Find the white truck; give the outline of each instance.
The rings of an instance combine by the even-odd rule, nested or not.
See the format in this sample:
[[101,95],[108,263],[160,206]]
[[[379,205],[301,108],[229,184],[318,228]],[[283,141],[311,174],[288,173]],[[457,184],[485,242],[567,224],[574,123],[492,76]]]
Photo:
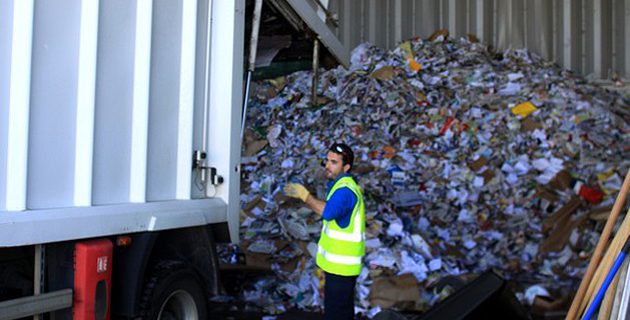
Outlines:
[[245,1],[179,0],[64,0],[60,1],[2,0],[0,10],[0,319],[36,318],[57,319],[207,319],[206,298],[218,291],[218,263],[214,241],[228,234],[228,241],[238,241],[240,138],[243,95]]

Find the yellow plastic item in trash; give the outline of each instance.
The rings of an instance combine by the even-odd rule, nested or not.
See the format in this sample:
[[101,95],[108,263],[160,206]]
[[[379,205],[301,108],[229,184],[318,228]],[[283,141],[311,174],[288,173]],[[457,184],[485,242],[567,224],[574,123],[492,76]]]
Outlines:
[[405,53],[405,58],[408,59],[413,59],[413,53],[412,51],[410,42],[405,42],[399,45],[399,46]]
[[511,109],[512,113],[516,115],[520,115],[524,118],[528,116],[530,114],[537,110],[537,108],[530,102],[524,102],[526,103],[522,103]]

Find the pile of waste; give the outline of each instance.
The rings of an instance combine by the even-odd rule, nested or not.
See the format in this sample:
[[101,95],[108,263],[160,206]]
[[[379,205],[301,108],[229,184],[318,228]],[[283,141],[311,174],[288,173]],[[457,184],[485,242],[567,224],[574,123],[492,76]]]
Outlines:
[[304,71],[254,84],[249,102],[242,160],[241,213],[241,245],[224,247],[220,253],[225,263],[236,263],[240,254],[249,266],[273,270],[275,276],[263,278],[242,292],[245,301],[261,301],[267,312],[280,313],[288,307],[321,308],[321,274],[313,259],[322,220],[300,202],[281,193],[284,183],[298,180],[320,199],[325,199],[327,188],[321,162],[330,144],[341,141],[352,147],[356,155],[352,173],[364,191],[367,218],[365,267],[357,282],[357,307],[370,317],[383,308],[424,311],[454,291],[460,284],[491,268],[510,281],[522,302],[529,305],[537,294],[558,300],[576,290],[630,164],[630,98],[621,93],[605,90],[575,74],[524,50],[493,51],[491,47],[465,39],[411,40],[389,51],[364,43],[353,51],[350,71],[341,67],[320,72],[316,100],[311,97],[312,72]]

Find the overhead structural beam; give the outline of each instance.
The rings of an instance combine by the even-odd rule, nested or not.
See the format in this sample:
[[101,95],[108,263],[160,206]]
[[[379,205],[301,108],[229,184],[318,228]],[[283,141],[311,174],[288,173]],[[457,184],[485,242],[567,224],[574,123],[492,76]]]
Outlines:
[[269,0],[269,2],[272,6],[274,8],[282,14],[297,32],[304,32],[307,28],[304,22],[300,17],[291,7],[285,0]]
[[316,10],[305,0],[270,0],[270,3],[273,4],[298,31],[304,31],[301,26],[299,20],[303,21],[314,32],[318,35],[319,39],[328,49],[341,65],[348,69],[350,66],[350,54],[344,45],[340,42],[336,36],[319,16]]

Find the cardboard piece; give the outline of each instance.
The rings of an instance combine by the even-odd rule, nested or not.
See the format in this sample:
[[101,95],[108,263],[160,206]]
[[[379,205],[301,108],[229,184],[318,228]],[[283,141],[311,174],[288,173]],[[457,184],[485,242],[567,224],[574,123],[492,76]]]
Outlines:
[[495,176],[495,174],[493,170],[489,169],[481,173],[481,175],[484,179],[484,183],[486,183],[486,184],[492,180]]
[[280,252],[286,248],[292,242],[284,240],[277,240],[273,242],[277,249],[275,253],[271,254],[252,252],[247,249],[252,242],[250,241],[243,241],[241,244],[241,250],[245,256],[245,264],[249,267],[255,269],[271,271],[274,263],[278,264],[281,270],[289,272],[295,270],[295,269],[303,254],[297,256],[291,259],[284,259],[276,255],[276,253]]
[[390,66],[385,66],[373,72],[371,76],[373,78],[381,80],[390,80],[394,79],[395,71],[394,67]]
[[472,172],[478,173],[479,171],[480,170],[489,163],[489,160],[484,156],[480,156],[479,158],[471,163],[470,164],[470,168],[474,171]]
[[552,251],[556,252],[562,250],[568,241],[573,229],[582,223],[587,218],[587,214],[574,219],[570,216],[578,209],[582,202],[579,198],[572,198],[566,205],[561,208],[543,223],[543,233],[546,230],[550,230],[549,234],[540,246],[540,252],[544,254]]
[[526,117],[521,123],[521,131],[526,132],[533,131],[537,129],[542,129],[543,127],[542,125],[531,117]]
[[262,195],[260,194],[256,196],[256,197],[246,204],[243,210],[247,212],[252,210],[255,207],[259,205],[262,199]]
[[259,141],[254,141],[250,143],[248,143],[245,149],[244,154],[245,157],[249,157],[254,155],[256,154],[265,147],[266,147],[269,142],[266,140],[257,140]]
[[549,218],[545,219],[542,226],[542,231],[545,232],[549,231],[560,221],[566,220],[572,214],[578,209],[581,204],[581,199],[574,197],[562,207],[551,215]]
[[448,39],[449,35],[449,31],[446,29],[441,29],[436,31],[427,39],[430,41],[444,41]]
[[495,176],[494,170],[488,165],[490,161],[485,156],[481,156],[469,164],[471,170],[479,175],[484,178],[484,183],[490,182]]
[[611,212],[613,207],[611,204],[610,206],[606,206],[599,208],[595,208],[593,209],[587,214],[590,219],[598,221],[606,221],[610,215]]
[[543,185],[538,185],[536,189],[536,193],[534,195],[535,198],[546,199],[552,202],[553,202],[557,201],[558,197],[556,193],[548,187],[547,187]]
[[467,37],[469,42],[474,43],[479,43],[480,41],[480,39],[474,34],[468,34]]
[[561,170],[550,180],[549,185],[553,188],[557,190],[563,190],[568,189],[573,179],[569,171],[565,170]]
[[420,288],[416,277],[411,273],[401,275],[392,277],[381,277],[376,279],[371,287],[369,297],[370,303],[374,306],[379,306],[382,308],[396,308],[402,310],[420,310],[419,302],[421,301]]

